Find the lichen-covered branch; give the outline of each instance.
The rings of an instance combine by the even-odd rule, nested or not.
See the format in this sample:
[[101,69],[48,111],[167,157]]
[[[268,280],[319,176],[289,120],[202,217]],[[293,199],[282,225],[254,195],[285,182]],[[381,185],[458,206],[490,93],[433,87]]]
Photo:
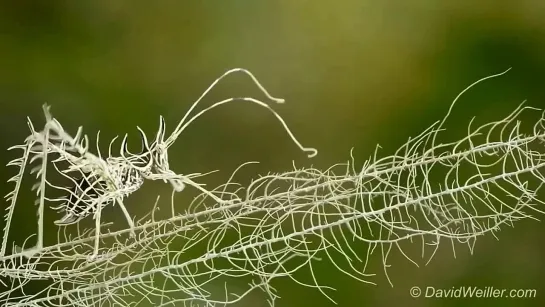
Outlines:
[[[542,202],[537,194],[544,182],[545,150],[543,146],[545,135],[545,119],[541,116],[525,134],[520,118],[521,112],[536,112],[522,105],[506,118],[474,128],[470,125],[465,139],[440,143],[444,121],[439,122],[404,144],[394,154],[380,157],[378,152],[358,166],[354,158],[325,170],[301,167],[282,173],[271,173],[256,179],[244,187],[230,181],[216,188],[201,192],[189,205],[171,204],[174,216],[164,219],[156,219],[157,204],[130,229],[109,232],[108,225],[101,225],[99,247],[96,251],[94,229],[78,230],[77,235],[69,235],[66,227],[59,228],[57,243],[42,247],[30,256],[15,252],[1,258],[0,273],[8,289],[0,293],[0,303],[5,306],[174,306],[178,304],[211,306],[235,303],[253,291],[262,291],[272,306],[278,294],[270,282],[275,279],[290,279],[299,284],[315,288],[328,298],[334,300],[329,290],[313,272],[316,261],[326,261],[343,273],[364,283],[375,283],[367,265],[372,256],[381,257],[386,275],[390,253],[400,253],[416,265],[429,263],[442,243],[451,246],[454,252],[465,245],[471,252],[478,238],[484,235],[494,236],[502,228],[522,219],[537,219],[543,212]],[[41,292],[29,293],[24,290],[34,281],[48,281]],[[249,281],[245,289],[226,281],[232,279]],[[421,248],[417,256],[406,247],[417,244]],[[219,292],[217,283],[226,286]],[[95,251],[96,257],[88,258]]]

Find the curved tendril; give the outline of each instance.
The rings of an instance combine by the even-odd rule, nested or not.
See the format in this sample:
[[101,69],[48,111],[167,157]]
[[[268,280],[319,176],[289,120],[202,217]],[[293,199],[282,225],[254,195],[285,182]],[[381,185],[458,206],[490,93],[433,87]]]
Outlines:
[[129,154],[130,156],[130,152],[128,150],[127,144],[128,134],[125,134],[122,140],[122,141],[120,149],[120,155],[124,160],[128,160],[125,154]]
[[[120,155],[124,162],[131,166],[133,168],[139,171],[144,172],[148,171],[153,163],[153,158],[152,160],[151,156],[147,162],[145,158],[151,150],[148,145],[147,138],[142,130],[139,127],[138,129],[141,135],[142,141],[142,152],[139,154],[135,154],[131,153],[128,149],[128,134],[125,134],[122,141],[120,149]],[[143,162],[146,164],[143,166],[138,164],[138,162]]]
[[142,146],[141,150],[141,154],[146,153],[144,152],[149,152],[150,149],[149,146],[146,134],[145,133],[141,128],[137,126],[137,128],[140,134],[141,138],[141,144]]
[[[146,134],[145,133],[140,127],[137,127],[141,136],[142,146],[140,156],[146,164],[143,168],[148,170],[151,166],[153,162],[152,156],[151,152],[152,150],[149,145]],[[146,158],[148,158],[147,162],[146,163]]]
[[112,156],[112,147],[114,142],[115,142],[118,137],[119,136],[115,136],[110,142],[108,152],[108,157],[111,158]]
[[159,129],[157,133],[155,142],[156,144],[157,145],[164,142],[165,132],[166,124],[163,116],[160,116],[160,122]]
[[[102,160],[102,157],[99,145],[100,139],[100,130],[97,132],[95,145],[96,147],[98,158]],[[79,133],[79,128],[78,131]],[[77,135],[76,136],[77,138]]]
[[85,135],[81,141],[80,145],[83,149],[83,152],[81,153],[87,153],[89,148],[89,139],[87,135]]

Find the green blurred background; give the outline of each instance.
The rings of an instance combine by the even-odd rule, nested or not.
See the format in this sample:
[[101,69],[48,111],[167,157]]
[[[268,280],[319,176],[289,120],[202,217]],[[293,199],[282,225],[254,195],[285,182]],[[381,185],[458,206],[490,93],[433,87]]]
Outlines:
[[[310,160],[294,146],[276,120],[266,111],[251,104],[237,103],[216,110],[199,119],[177,142],[170,154],[172,169],[181,173],[204,172],[219,169],[220,173],[203,180],[212,184],[221,182],[241,163],[252,160],[259,161],[241,180],[247,180],[259,173],[288,170],[295,159],[297,166],[327,167],[347,160],[352,147],[359,164],[373,152],[377,143],[383,147],[381,153],[388,154],[445,114],[452,100],[463,88],[480,78],[513,67],[507,75],[477,86],[460,101],[449,121],[449,134],[462,136],[472,115],[481,123],[507,115],[525,99],[529,105],[541,108],[545,102],[545,1],[321,1],[285,0],[273,1],[0,1],[0,148],[21,143],[28,134],[25,116],[30,116],[38,127],[43,122],[41,104],[47,103],[66,129],[73,131],[81,124],[90,135],[101,129],[101,139],[106,140],[118,134],[130,133],[134,149],[138,146],[137,125],[152,134],[157,130],[159,114],[165,116],[168,127],[172,128],[193,102],[215,78],[230,68],[243,67],[251,70],[272,94],[286,99],[286,104],[273,106],[283,116],[303,145],[318,148],[318,156]],[[378,261],[370,271],[377,274],[378,287],[354,282],[337,271],[332,265],[324,264],[319,267],[324,284],[338,288],[331,296],[342,306],[545,306],[545,256],[544,223],[527,220],[499,233],[499,242],[492,237],[479,239],[473,257],[461,246],[455,260],[448,245],[444,247],[427,267],[417,268],[399,255],[393,255],[389,272],[395,288],[388,285]],[[412,286],[448,288],[461,285],[537,289],[538,299],[412,299],[408,292]],[[334,306],[316,290],[306,289],[287,280],[276,284],[282,297],[277,306]],[[248,78],[238,75],[226,80],[216,88],[203,105],[231,96],[254,96],[262,98]],[[22,196],[28,207],[17,210],[19,240],[34,231],[34,219],[30,224],[24,215],[33,213],[31,194]],[[154,193],[142,193],[131,203],[130,212],[143,214],[148,211],[155,197]],[[254,293],[245,306],[264,306],[260,293]],[[13,175],[14,169],[1,168],[2,183]],[[3,164],[15,157],[13,152],[1,151],[0,156]],[[4,195],[11,186],[1,184],[1,191]]]

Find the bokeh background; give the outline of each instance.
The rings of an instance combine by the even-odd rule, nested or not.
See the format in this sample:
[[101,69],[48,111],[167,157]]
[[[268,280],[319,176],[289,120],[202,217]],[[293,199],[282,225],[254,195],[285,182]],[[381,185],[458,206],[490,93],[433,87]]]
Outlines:
[[[138,146],[137,125],[152,134],[157,130],[159,114],[165,116],[168,127],[172,128],[193,102],[215,78],[230,68],[243,67],[251,70],[272,94],[286,99],[286,104],[274,106],[304,145],[318,148],[320,155],[310,160],[296,148],[271,114],[252,104],[236,103],[216,110],[199,119],[177,142],[170,154],[172,168],[181,173],[204,172],[219,169],[220,173],[208,178],[211,184],[220,183],[242,162],[260,161],[243,180],[249,180],[252,174],[288,170],[294,161],[300,166],[327,167],[347,160],[352,147],[358,161],[363,162],[379,143],[387,155],[445,114],[453,98],[465,87],[479,78],[513,67],[507,75],[485,83],[472,90],[458,103],[448,125],[451,134],[461,136],[474,115],[481,123],[507,115],[525,99],[530,106],[545,107],[545,2],[540,0],[496,1],[321,1],[272,1],[0,1],[0,149],[21,143],[28,134],[25,117],[30,116],[38,127],[42,122],[42,103],[48,103],[65,128],[74,131],[81,124],[90,135],[100,129],[103,140],[128,132],[134,145]],[[498,241],[492,237],[479,239],[473,257],[462,246],[455,260],[447,245],[428,266],[417,268],[402,257],[394,256],[389,271],[394,287],[388,285],[379,262],[371,271],[377,274],[378,287],[352,281],[327,264],[319,266],[324,283],[338,289],[331,294],[340,306],[545,306],[545,285],[545,224],[528,219],[500,232]],[[537,289],[538,298],[518,299],[412,299],[408,289],[415,286],[449,288],[462,285]],[[334,306],[316,290],[304,288],[287,280],[276,284],[282,297],[277,306]],[[231,96],[261,96],[247,77],[241,75],[228,78],[212,92],[203,105]],[[29,223],[28,214],[34,214],[30,192],[17,212],[19,241],[34,231],[34,219]],[[146,213],[155,198],[154,193],[142,193],[131,204],[130,212]],[[5,182],[15,170],[2,167],[0,181]],[[261,306],[260,296],[256,293],[244,306]],[[0,151],[0,161],[4,164],[14,157],[12,152]],[[0,184],[1,193],[5,194],[11,186]]]

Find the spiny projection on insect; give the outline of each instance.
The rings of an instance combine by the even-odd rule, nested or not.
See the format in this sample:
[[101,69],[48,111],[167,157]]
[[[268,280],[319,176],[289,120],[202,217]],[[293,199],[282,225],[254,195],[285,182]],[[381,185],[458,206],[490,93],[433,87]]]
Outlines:
[[[87,173],[83,172],[80,177],[74,180],[74,184],[69,192],[68,198],[60,205],[53,208],[65,214],[60,220],[54,222],[58,225],[65,225],[77,223],[84,218],[96,212],[95,202],[108,192],[108,182],[103,178],[92,172]],[[123,191],[121,197],[126,196],[139,189],[143,183],[146,176],[150,174],[152,165],[156,165],[153,160],[153,156],[149,154],[154,151],[157,144],[157,139],[152,146],[148,146],[145,134],[141,131],[142,143],[142,150],[136,161],[131,161],[133,157],[126,157],[131,154],[128,152],[126,138],[123,140],[122,149],[122,156],[127,160],[115,158],[111,154],[111,146],[110,144],[109,156],[106,161],[107,166],[112,170],[114,179],[118,179],[118,181],[113,183],[119,191]],[[106,205],[114,203],[114,199],[107,198],[102,202]],[[160,133],[164,133],[164,122],[161,117],[161,122]],[[143,168],[139,170],[131,166],[136,165]]]
[[[38,181],[32,188],[37,193],[38,219],[37,241],[34,247],[24,249],[25,254],[30,256],[41,251],[43,246],[44,206],[58,203],[53,208],[62,213],[63,217],[55,221],[55,225],[62,226],[76,223],[91,215],[95,221],[94,253],[89,258],[94,259],[98,254],[102,208],[108,205],[117,205],[121,208],[134,236],[134,222],[124,204],[124,199],[141,187],[145,180],[161,180],[171,184],[174,192],[181,192],[186,185],[190,185],[220,202],[224,201],[206,190],[191,179],[201,174],[180,175],[170,169],[168,159],[168,150],[174,143],[180,134],[196,119],[213,108],[235,101],[251,102],[267,109],[278,119],[294,143],[311,158],[317,154],[316,149],[303,147],[294,136],[280,115],[267,104],[259,100],[249,97],[230,98],[217,102],[190,116],[195,107],[220,80],[232,73],[241,72],[249,76],[266,97],[275,103],[284,103],[283,99],[272,97],[248,69],[236,68],[226,72],[211,84],[192,105],[169,137],[165,135],[165,119],[160,116],[160,126],[151,144],[143,130],[137,127],[142,141],[142,151],[137,154],[130,153],[127,148],[127,135],[123,136],[118,156],[112,152],[117,137],[109,141],[108,156],[102,156],[99,147],[100,131],[96,136],[96,155],[89,150],[89,136],[82,134],[82,127],[78,128],[75,137],[68,134],[57,120],[53,118],[47,105],[43,106],[46,122],[43,131],[37,131],[29,118],[28,123],[31,133],[22,145],[13,146],[8,150],[19,149],[23,155],[7,164],[19,168],[19,172],[7,182],[15,182],[15,188],[5,196],[9,204],[6,211],[0,258],[6,254],[9,232],[23,177],[28,165],[39,164],[31,168],[30,173],[35,175]],[[48,165],[53,165],[53,170],[71,182],[68,186],[53,184],[50,178]],[[51,191],[59,192],[64,196],[52,197]]]

